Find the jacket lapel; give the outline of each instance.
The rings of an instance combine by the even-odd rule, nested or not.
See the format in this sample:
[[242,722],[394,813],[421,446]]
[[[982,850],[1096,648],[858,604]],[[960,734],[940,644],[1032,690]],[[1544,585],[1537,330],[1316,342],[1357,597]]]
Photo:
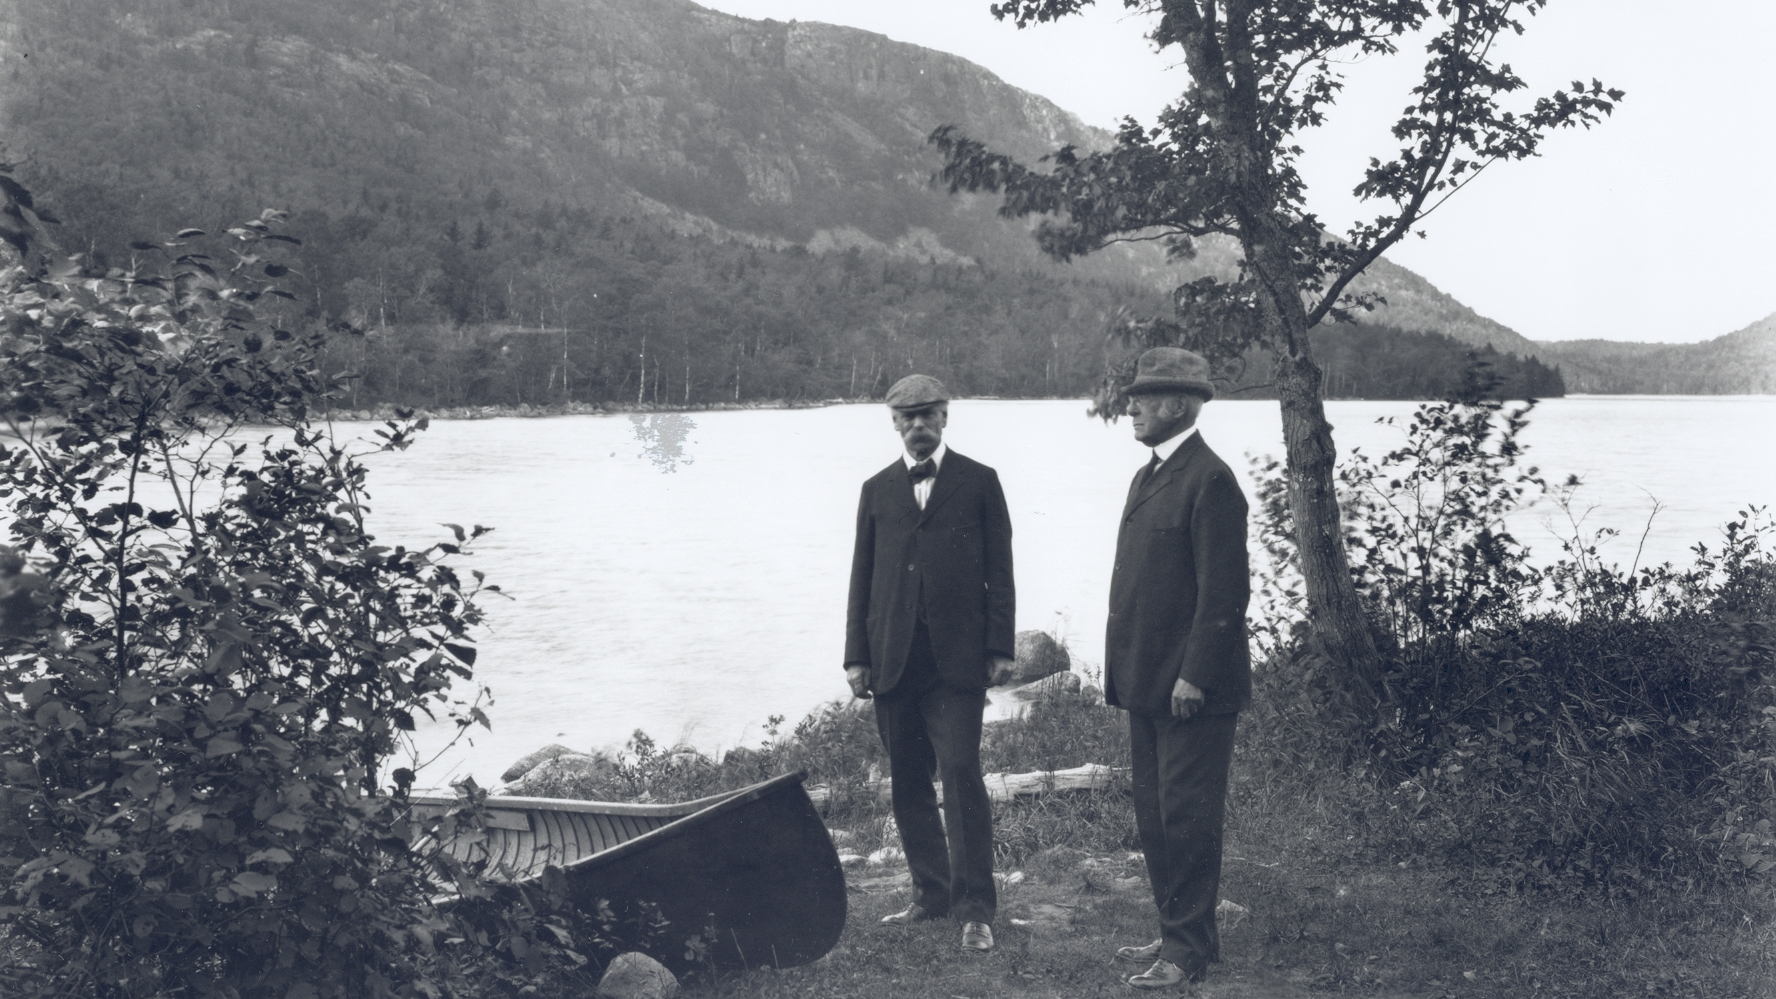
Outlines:
[[886,478],[886,487],[896,506],[900,509],[903,516],[915,518],[921,513],[903,461],[898,459],[882,473]]
[[[921,522],[930,518],[934,511],[957,491],[964,477],[967,460],[953,451],[949,451],[935,479],[931,494],[922,513]],[[911,489],[909,484],[908,491],[910,496]]]
[[1131,488],[1131,494],[1125,507],[1123,518],[1125,523],[1140,506],[1159,493],[1174,476],[1180,473],[1204,446],[1202,435],[1199,431],[1182,444],[1139,489]]

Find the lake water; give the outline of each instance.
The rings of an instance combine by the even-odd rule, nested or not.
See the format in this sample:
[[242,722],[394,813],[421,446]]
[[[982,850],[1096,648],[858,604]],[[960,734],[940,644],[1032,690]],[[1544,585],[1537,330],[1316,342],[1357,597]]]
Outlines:
[[[443,537],[446,522],[495,526],[466,565],[484,571],[511,599],[489,598],[477,675],[493,689],[492,728],[449,750],[421,776],[428,785],[471,772],[486,785],[515,758],[553,740],[578,748],[618,747],[639,727],[664,745],[682,740],[708,751],[756,741],[771,714],[795,721],[815,705],[846,695],[840,664],[852,530],[860,483],[900,453],[887,410],[878,404],[809,409],[438,422],[408,452],[372,459],[373,524],[382,541],[421,544]],[[1687,562],[1690,544],[1718,539],[1718,527],[1748,503],[1776,502],[1776,463],[1768,457],[1776,427],[1776,397],[1572,397],[1542,403],[1526,435],[1530,459],[1551,479],[1580,474],[1591,525],[1623,529],[1612,554],[1627,563],[1656,501],[1664,507],[1652,523],[1643,560]],[[1116,521],[1131,475],[1148,457],[1127,426],[1087,419],[1082,401],[962,401],[953,402],[947,439],[953,448],[998,469],[1013,516],[1019,628],[1056,631],[1087,664],[1099,662]],[[1215,401],[1199,423],[1210,446],[1243,473],[1246,454],[1281,454],[1281,424],[1275,402]],[[1377,454],[1400,438],[1376,419],[1410,414],[1410,402],[1332,402],[1327,405],[1341,453],[1356,445]],[[1559,552],[1546,504],[1518,519],[1516,531],[1545,557]],[[445,744],[444,726],[419,733],[427,757]]]

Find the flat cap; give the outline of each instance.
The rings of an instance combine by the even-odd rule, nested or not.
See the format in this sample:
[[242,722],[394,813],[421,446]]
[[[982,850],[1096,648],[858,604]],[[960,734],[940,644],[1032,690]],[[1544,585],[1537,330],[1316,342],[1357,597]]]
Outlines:
[[889,407],[899,410],[919,408],[937,403],[947,403],[951,398],[942,383],[931,375],[913,374],[901,378],[889,388],[885,400]]
[[1138,360],[1135,380],[1125,389],[1126,394],[1135,395],[1152,393],[1187,392],[1202,396],[1205,400],[1213,399],[1215,392],[1210,376],[1210,364],[1202,355],[1178,347],[1154,347],[1142,354]]

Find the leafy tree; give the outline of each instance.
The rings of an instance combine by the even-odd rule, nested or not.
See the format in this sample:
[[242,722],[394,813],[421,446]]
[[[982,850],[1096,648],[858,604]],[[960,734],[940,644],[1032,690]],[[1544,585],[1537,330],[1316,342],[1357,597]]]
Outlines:
[[[308,424],[309,406],[332,390],[320,367],[321,332],[289,333],[279,312],[295,240],[276,231],[282,215],[272,211],[214,238],[192,228],[167,241],[135,243],[128,266],[99,267],[79,257],[39,265],[34,220],[23,212],[25,253],[0,269],[0,413],[10,434],[0,449],[0,489],[14,551],[0,553],[0,845],[1,981],[7,994],[110,997],[272,995],[293,999],[438,994],[433,935],[449,925],[428,901],[455,873],[408,849],[405,797],[413,771],[392,766],[420,712],[485,720],[449,695],[453,679],[469,679],[478,585],[465,585],[449,564],[470,532],[421,550],[378,545],[365,526],[365,468],[353,452]],[[424,421],[395,420],[380,432],[382,449],[405,449]]]
[[[1334,446],[1322,406],[1322,374],[1313,357],[1308,330],[1375,302],[1347,292],[1353,279],[1439,205],[1494,162],[1531,157],[1549,131],[1599,121],[1622,95],[1593,81],[1537,99],[1525,114],[1504,110],[1501,99],[1525,87],[1520,77],[1492,60],[1493,43],[1546,5],[1544,0],[1123,0],[1126,7],[1159,16],[1150,38],[1159,50],[1180,50],[1192,82],[1151,131],[1126,118],[1111,150],[1083,155],[1067,146],[1044,158],[1051,168],[1039,173],[945,126],[930,137],[946,156],[940,177],[952,191],[1000,192],[1004,216],[1048,215],[1035,234],[1044,251],[1063,261],[1123,240],[1161,240],[1175,256],[1190,257],[1200,239],[1232,239],[1241,249],[1240,272],[1230,281],[1207,276],[1175,290],[1177,322],[1139,324],[1126,338],[1134,344],[1181,343],[1226,361],[1256,340],[1270,351],[1285,432],[1288,490],[1315,638],[1322,651],[1361,685],[1379,679],[1379,657],[1352,581],[1334,486]],[[1372,161],[1354,190],[1387,206],[1376,218],[1339,238],[1328,235],[1307,207],[1306,186],[1296,168],[1299,132],[1321,125],[1340,88],[1340,60],[1395,54],[1403,37],[1422,32],[1428,38],[1425,70],[1392,134],[1403,146],[1389,162]],[[990,7],[994,16],[1024,27],[1075,13],[1094,0],[1005,0]],[[1097,413],[1120,414],[1132,359],[1110,371],[1099,393]]]

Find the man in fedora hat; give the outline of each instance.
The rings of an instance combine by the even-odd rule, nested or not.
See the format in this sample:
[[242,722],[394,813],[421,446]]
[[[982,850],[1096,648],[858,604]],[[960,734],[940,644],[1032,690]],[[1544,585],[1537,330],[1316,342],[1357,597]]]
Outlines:
[[1136,473],[1123,510],[1112,577],[1104,666],[1106,701],[1129,712],[1134,807],[1159,920],[1161,936],[1148,945],[1119,948],[1119,957],[1152,964],[1126,981],[1137,988],[1163,988],[1203,978],[1208,964],[1219,959],[1216,921],[1225,800],[1237,714],[1250,701],[1251,679],[1245,622],[1249,592],[1245,498],[1231,470],[1205,443],[1194,422],[1214,392],[1205,358],[1181,348],[1157,347],[1143,353],[1127,394],[1136,439],[1152,448],[1152,460]]
[[[854,695],[875,698],[876,723],[889,759],[893,812],[911,873],[914,895],[910,907],[881,920],[894,926],[952,915],[963,924],[962,946],[982,951],[993,948],[991,925],[996,907],[990,804],[980,769],[979,750],[986,688],[1009,680],[1015,651],[1011,524],[995,470],[948,449],[942,442],[950,398],[938,379],[915,373],[895,382],[885,398],[906,453],[863,484],[849,592],[844,667]],[[940,819],[932,777],[941,778],[945,795]]]

